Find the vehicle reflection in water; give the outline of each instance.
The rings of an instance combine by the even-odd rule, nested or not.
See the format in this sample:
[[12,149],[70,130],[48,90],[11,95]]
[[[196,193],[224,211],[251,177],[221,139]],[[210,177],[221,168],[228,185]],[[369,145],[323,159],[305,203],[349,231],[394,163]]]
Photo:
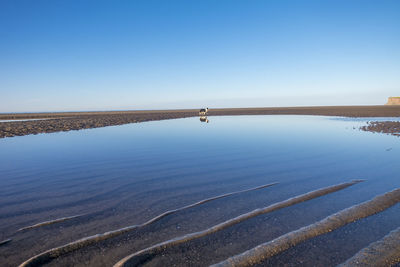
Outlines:
[[204,122],[209,123],[209,121],[207,117],[208,116],[201,116],[200,119],[201,122]]

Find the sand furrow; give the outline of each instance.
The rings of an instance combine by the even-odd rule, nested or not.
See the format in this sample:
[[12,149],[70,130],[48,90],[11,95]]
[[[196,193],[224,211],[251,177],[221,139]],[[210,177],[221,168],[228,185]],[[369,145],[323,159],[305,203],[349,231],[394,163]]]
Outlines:
[[371,244],[367,247],[361,250],[356,254],[338,267],[369,266],[391,266],[400,262],[400,227],[391,232],[382,239]]
[[46,251],[31,258],[21,264],[20,263],[20,267],[33,266],[39,266],[44,263],[48,262],[62,255],[96,243],[105,240],[118,236],[141,227],[147,226],[167,216],[177,212],[197,206],[213,200],[221,199],[222,198],[237,194],[258,190],[272,186],[278,183],[272,183],[252,188],[228,193],[205,199],[199,201],[192,204],[187,205],[183,207],[167,211],[153,218],[142,224],[138,225],[133,225],[122,228],[104,233],[95,235],[78,240],[59,247],[54,248]]
[[310,225],[288,233],[268,242],[259,245],[251,249],[212,266],[214,267],[237,266],[251,266],[280,253],[302,242],[315,237],[332,231],[360,219],[367,217],[385,210],[394,205],[400,202],[400,188],[379,196],[378,196],[373,199],[351,207],[329,216],[322,220]]
[[40,227],[49,225],[62,222],[76,218],[81,217],[87,214],[79,214],[81,215],[76,215],[72,216],[59,218],[57,219],[46,221],[29,226],[24,227],[17,230],[17,232],[18,232],[31,229],[38,228]]
[[0,241],[0,246],[6,245],[7,244],[11,242],[13,240],[11,239],[5,239],[7,240]]
[[327,187],[300,195],[271,205],[260,209],[257,209],[221,223],[205,230],[198,232],[192,233],[163,242],[152,246],[143,250],[139,251],[124,258],[114,265],[114,267],[129,266],[137,266],[147,261],[165,249],[180,244],[215,233],[231,226],[259,215],[267,213],[293,205],[334,192],[338,191],[360,182],[362,180],[355,180],[350,182]]

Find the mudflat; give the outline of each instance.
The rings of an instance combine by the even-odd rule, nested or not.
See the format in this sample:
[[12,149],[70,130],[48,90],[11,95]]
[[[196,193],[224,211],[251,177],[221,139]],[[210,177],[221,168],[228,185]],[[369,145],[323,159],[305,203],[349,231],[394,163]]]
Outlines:
[[361,130],[366,131],[378,133],[383,133],[390,134],[396,136],[400,136],[400,122],[398,121],[372,121],[367,123],[369,124],[360,128]]
[[[198,109],[184,109],[180,110],[148,110],[126,111],[81,112],[40,113],[0,114],[0,138],[33,134],[46,133],[94,128],[140,122],[181,118],[198,116]],[[259,108],[231,108],[211,109],[207,115],[211,116],[255,115],[311,115],[332,116],[355,117],[400,117],[400,105],[396,106],[381,105],[377,106],[323,106],[301,107],[281,107]],[[25,120],[23,121],[13,121],[1,122],[1,120]],[[387,128],[387,124],[381,126]]]

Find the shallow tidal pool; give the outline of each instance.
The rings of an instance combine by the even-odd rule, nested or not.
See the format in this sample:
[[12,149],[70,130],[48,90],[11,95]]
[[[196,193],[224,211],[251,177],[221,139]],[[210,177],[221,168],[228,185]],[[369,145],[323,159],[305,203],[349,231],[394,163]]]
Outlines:
[[[161,242],[206,229],[258,208],[262,208],[314,190],[360,179],[364,181],[331,193],[250,218],[211,234],[169,247],[146,260],[145,266],[207,266],[221,261],[290,232],[319,221],[330,215],[400,187],[400,137],[360,131],[359,127],[366,124],[366,120],[333,117],[262,115],[256,116],[239,116],[209,117],[208,123],[192,118],[148,122],[94,129],[0,139],[0,241],[12,239],[0,246],[0,266],[15,266],[42,252],[87,237],[143,223],[169,210],[177,209],[213,197],[270,184],[275,185],[229,195],[174,212],[151,223],[87,245],[41,263],[51,266],[111,266],[126,256]],[[260,266],[335,266],[347,260],[361,249],[378,240],[400,226],[400,203],[381,212],[346,225],[328,233],[307,240],[259,263]],[[51,223],[33,226],[46,221]]]

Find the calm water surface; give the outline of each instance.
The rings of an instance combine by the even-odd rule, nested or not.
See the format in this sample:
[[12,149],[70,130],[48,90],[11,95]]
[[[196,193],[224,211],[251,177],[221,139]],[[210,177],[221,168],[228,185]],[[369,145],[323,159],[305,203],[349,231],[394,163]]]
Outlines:
[[[340,210],[400,187],[400,138],[393,136],[359,131],[358,127],[366,124],[365,120],[310,116],[230,116],[224,117],[209,117],[210,123],[201,123],[198,118],[192,118],[150,122],[87,130],[0,139],[0,241],[11,237],[13,241],[0,247],[0,266],[14,266],[43,251],[88,236],[143,222],[167,210],[181,207],[209,197],[275,182],[280,184],[265,189],[239,194],[207,203],[166,217],[152,225],[68,254],[49,263],[50,266],[109,266],[131,253],[168,239],[204,229],[249,211],[316,189],[356,179],[367,181],[337,192],[274,212],[256,217],[214,234],[167,250],[161,255],[148,262],[148,266],[206,266],[220,261],[288,232],[313,223]],[[400,206],[396,205],[386,211],[351,224],[330,233],[303,243],[267,261],[261,265],[298,266],[336,266],[370,243],[376,241],[400,225]],[[63,222],[25,231],[15,232],[20,228],[45,221],[80,214],[84,216]]]

